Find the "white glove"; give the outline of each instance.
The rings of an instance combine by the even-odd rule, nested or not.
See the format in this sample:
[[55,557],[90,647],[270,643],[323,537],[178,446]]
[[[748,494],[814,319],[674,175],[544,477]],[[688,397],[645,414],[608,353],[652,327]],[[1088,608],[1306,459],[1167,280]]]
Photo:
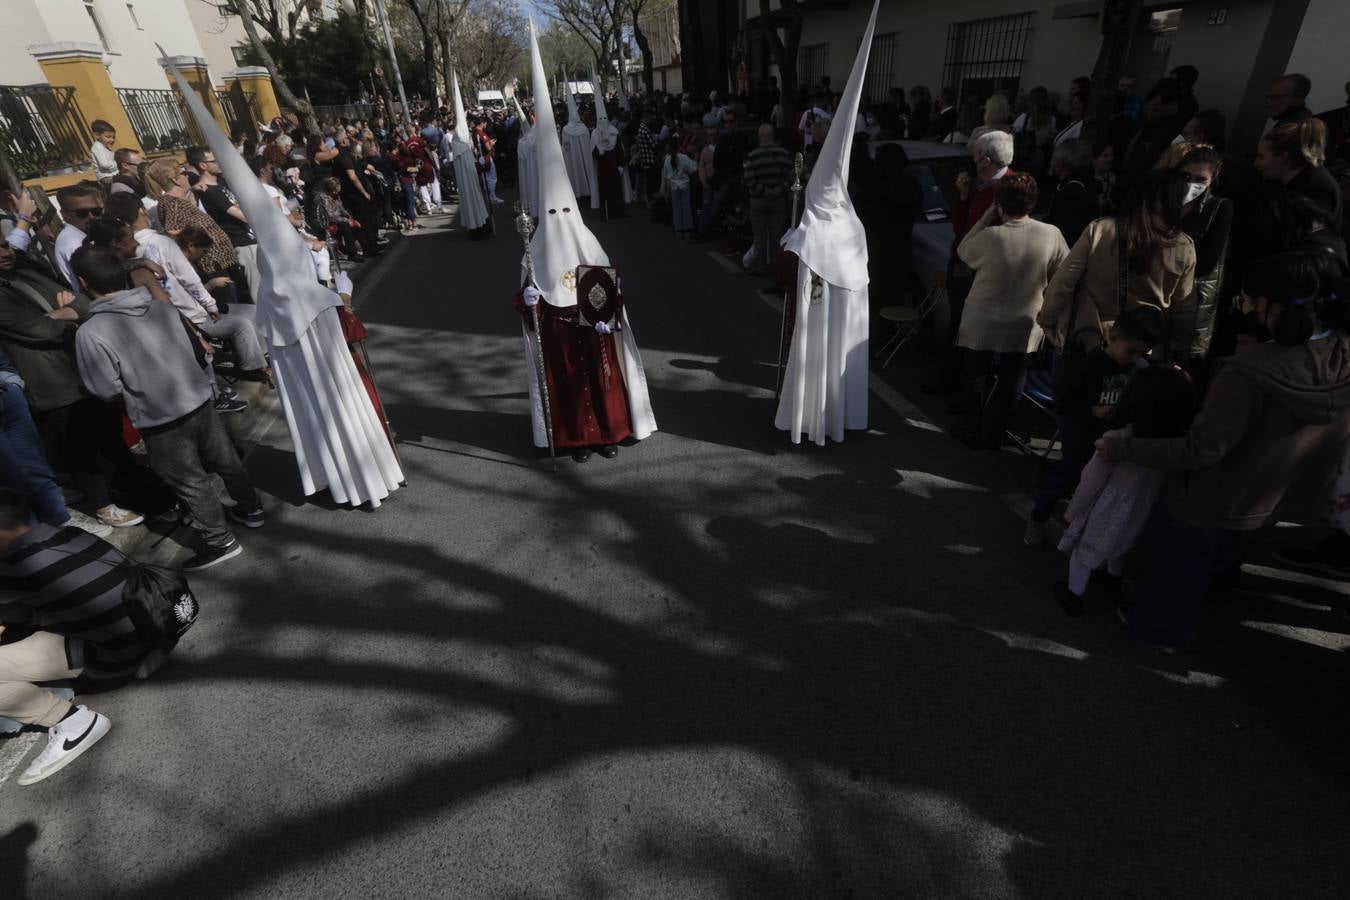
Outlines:
[[614,329],[611,326],[604,322],[597,322],[594,326],[595,331],[600,334],[605,335],[613,334]]
[[346,272],[339,272],[335,279],[335,288],[338,293],[349,296],[353,296],[354,287],[350,278]]
[[544,294],[536,288],[532,286],[526,286],[523,291],[523,298],[526,305],[531,308],[535,306],[544,298]]

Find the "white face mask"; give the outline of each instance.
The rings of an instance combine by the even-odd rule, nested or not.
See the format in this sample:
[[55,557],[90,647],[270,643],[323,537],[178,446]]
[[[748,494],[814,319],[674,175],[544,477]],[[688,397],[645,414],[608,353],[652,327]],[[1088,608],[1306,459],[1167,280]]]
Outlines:
[[1188,204],[1199,199],[1206,191],[1208,185],[1201,183],[1188,183],[1187,190],[1184,202]]

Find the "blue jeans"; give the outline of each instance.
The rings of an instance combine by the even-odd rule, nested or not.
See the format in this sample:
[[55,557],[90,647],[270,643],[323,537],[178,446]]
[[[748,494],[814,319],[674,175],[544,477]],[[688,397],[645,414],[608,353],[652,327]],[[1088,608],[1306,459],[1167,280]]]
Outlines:
[[694,226],[689,187],[679,188],[671,187],[671,200],[673,223],[674,230],[678,233],[686,233],[692,231]]
[[739,188],[740,182],[738,178],[731,178],[713,193],[705,191],[705,200],[699,224],[699,233],[704,236],[711,236],[713,229],[717,226],[722,206],[734,193]]
[[22,495],[31,506],[35,515],[42,523],[59,526],[68,521],[69,517],[62,494],[47,461],[23,391],[15,385],[0,385],[0,484]]
[[1186,643],[1201,607],[1207,598],[1221,594],[1235,582],[1244,556],[1261,535],[1261,530],[1243,531],[1189,525],[1175,518],[1161,501],[1154,510],[1137,544],[1139,570],[1135,585],[1135,601],[1129,612],[1130,634],[1137,640],[1162,646],[1179,646]]

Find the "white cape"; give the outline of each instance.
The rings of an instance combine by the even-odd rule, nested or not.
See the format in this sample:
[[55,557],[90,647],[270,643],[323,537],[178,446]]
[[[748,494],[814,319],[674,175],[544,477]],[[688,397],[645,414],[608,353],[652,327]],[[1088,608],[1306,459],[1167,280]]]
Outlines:
[[570,122],[562,129],[561,138],[564,166],[575,197],[594,197],[597,193],[596,187],[597,181],[590,131],[581,122]]
[[[649,437],[657,428],[648,391],[645,373],[633,332],[629,324],[626,309],[621,310],[622,327],[616,336],[615,346],[621,362],[620,368],[625,384],[633,436],[639,440]],[[542,405],[539,394],[539,380],[532,332],[522,324],[534,444],[538,448],[547,448],[548,442]]]
[[277,389],[292,439],[304,495],[311,495],[327,488],[336,503],[358,505],[368,502],[375,507],[404,481],[402,471],[344,339],[335,306],[319,315],[296,343],[272,347],[271,358]]
[[488,222],[488,212],[481,181],[472,149],[469,145],[458,140],[452,140],[453,165],[459,198],[458,207],[458,214],[461,227],[467,230],[473,230],[481,227]]
[[868,351],[869,311],[867,285],[853,292],[820,279],[813,299],[812,273],[805,264],[798,263],[797,314],[775,424],[777,428],[788,431],[792,442],[799,443],[804,432],[812,442],[824,446],[827,437],[842,442],[845,430],[867,429],[869,364]]

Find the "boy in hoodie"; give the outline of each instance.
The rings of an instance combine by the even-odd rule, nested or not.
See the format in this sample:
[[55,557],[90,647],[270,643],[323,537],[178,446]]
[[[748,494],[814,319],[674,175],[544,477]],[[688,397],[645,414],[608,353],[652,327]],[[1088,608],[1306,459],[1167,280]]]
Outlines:
[[1235,581],[1244,556],[1264,528],[1278,521],[1315,522],[1324,514],[1350,433],[1350,315],[1343,301],[1321,296],[1314,264],[1302,254],[1279,254],[1249,266],[1238,299],[1242,340],[1237,353],[1217,366],[1201,410],[1185,436],[1173,439],[1101,439],[1096,453],[1110,462],[1127,461],[1170,472],[1168,486],[1138,545],[1141,556],[1135,603],[1128,616],[1132,636],[1144,642],[1171,648],[1185,642],[1203,599]]
[[204,547],[182,566],[185,571],[201,571],[240,554],[243,549],[226,525],[225,514],[208,472],[219,474],[235,504],[229,516],[247,527],[260,527],[265,521],[259,498],[212,404],[211,382],[196,359],[189,330],[174,306],[154,301],[145,287],[129,288],[121,259],[111,249],[89,246],[79,249],[72,258],[72,270],[82,289],[92,298],[88,321],[76,332],[76,354],[83,384],[89,392],[107,400],[122,397],[131,420],[145,440],[152,469],[181,497],[204,541]]

